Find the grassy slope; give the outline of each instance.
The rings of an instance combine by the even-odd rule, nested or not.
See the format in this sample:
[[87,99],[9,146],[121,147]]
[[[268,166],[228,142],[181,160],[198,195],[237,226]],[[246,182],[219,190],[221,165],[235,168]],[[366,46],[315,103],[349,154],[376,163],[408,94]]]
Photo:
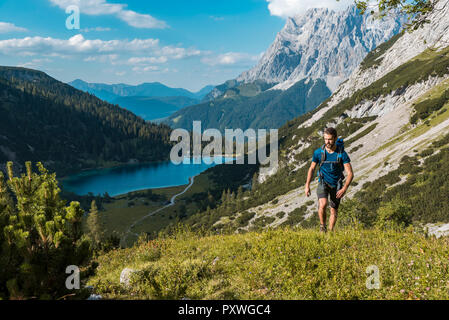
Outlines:
[[[429,238],[411,231],[397,232],[393,231],[361,230],[350,228],[324,235],[312,230],[292,229],[285,228],[254,233],[206,236],[202,237],[189,233],[178,232],[176,236],[141,243],[130,249],[114,251],[100,257],[97,275],[89,280],[89,284],[95,286],[97,292],[106,298],[179,299],[186,297],[193,299],[449,299],[449,238]],[[369,265],[376,265],[379,269],[381,287],[377,290],[366,289],[367,274],[366,270]],[[119,284],[120,272],[127,267],[139,270],[132,278],[131,287],[125,288]]]

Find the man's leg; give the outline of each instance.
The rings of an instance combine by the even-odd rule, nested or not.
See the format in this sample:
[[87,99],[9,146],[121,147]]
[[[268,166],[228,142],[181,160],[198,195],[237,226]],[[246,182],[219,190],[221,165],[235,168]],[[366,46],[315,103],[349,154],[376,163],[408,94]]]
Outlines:
[[326,211],[328,200],[328,190],[325,188],[324,183],[318,183],[317,191],[317,195],[319,204],[318,209],[318,213],[320,221],[321,227],[320,226],[320,231],[326,231]]
[[326,226],[326,214],[327,202],[328,202],[327,198],[319,198],[319,209],[318,211],[320,222],[321,225]]
[[331,211],[329,222],[329,227],[330,231],[333,231],[335,226],[338,214],[338,209],[340,202],[341,199],[337,199],[336,196],[337,189],[332,189],[329,194],[330,194],[330,213]]
[[332,208],[331,206],[330,210],[330,214],[329,227],[330,231],[333,231],[337,218],[338,213],[338,209]]

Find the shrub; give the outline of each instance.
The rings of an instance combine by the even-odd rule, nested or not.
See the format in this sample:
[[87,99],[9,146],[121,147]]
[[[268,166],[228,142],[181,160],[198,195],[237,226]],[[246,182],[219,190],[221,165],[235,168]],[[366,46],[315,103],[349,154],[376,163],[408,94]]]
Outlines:
[[[418,103],[419,104],[413,105],[416,112],[411,118],[411,123],[416,124],[419,119],[424,119],[428,117],[432,112],[440,110],[449,100],[449,88],[442,93],[440,97],[432,99],[427,99]],[[445,111],[440,112],[441,114]]]
[[275,215],[280,219],[282,219],[285,215],[286,213],[283,211],[279,212]]
[[376,227],[383,229],[387,228],[398,229],[403,229],[411,224],[413,214],[410,205],[405,202],[398,197],[396,197],[391,201],[387,203],[380,206],[377,213]]
[[253,212],[244,211],[236,220],[235,218],[235,223],[238,224],[236,225],[241,227],[247,225],[249,221],[250,220],[254,217],[255,213]]
[[428,149],[427,149],[423,151],[419,154],[419,156],[424,157],[426,157],[433,154],[434,152],[435,151],[431,148],[430,148]]
[[59,197],[60,190],[57,184],[56,175],[48,173],[41,163],[36,163],[40,173],[32,173],[31,162],[26,162],[26,174],[14,178],[12,167],[12,162],[7,162],[8,180],[5,184],[3,173],[0,172],[0,244],[2,251],[0,258],[0,296],[11,299],[20,298],[37,297],[43,299],[60,297],[70,292],[65,286],[66,276],[66,268],[70,265],[75,265],[81,268],[87,265],[92,253],[89,241],[82,233],[81,224],[84,211],[80,208],[79,202],[71,202],[68,207]]

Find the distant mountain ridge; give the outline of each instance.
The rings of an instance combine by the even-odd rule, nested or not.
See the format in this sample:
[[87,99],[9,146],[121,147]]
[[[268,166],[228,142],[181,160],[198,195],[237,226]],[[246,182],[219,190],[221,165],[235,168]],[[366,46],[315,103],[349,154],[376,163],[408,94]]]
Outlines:
[[175,112],[185,107],[199,103],[199,100],[183,96],[167,97],[156,97],[127,96],[123,97],[119,97],[113,98],[110,102],[118,105],[130,111],[146,120],[155,121],[169,116]]
[[288,120],[312,110],[332,94],[322,79],[311,80],[303,79],[287,90],[265,90],[271,86],[260,82],[233,86],[229,85],[224,95],[216,99],[196,105],[186,107],[174,113],[164,122],[173,128],[183,128],[191,131],[193,121],[200,120],[203,128],[215,128],[223,132],[227,128],[238,128],[245,130],[249,128],[256,129],[263,129],[278,128]]
[[184,107],[197,104],[214,88],[211,84],[194,93],[182,88],[170,88],[158,82],[149,83],[145,83],[135,86],[124,84],[113,84],[113,85],[98,83],[89,83],[77,78],[77,80],[67,83],[79,90],[90,93],[101,99],[113,104],[117,104],[139,116],[146,120],[153,121],[159,121],[169,116]]
[[194,93],[186,89],[180,88],[172,88],[158,82],[144,83],[138,85],[118,84],[89,83],[79,79],[77,79],[68,83],[68,84],[80,90],[94,94],[101,99],[106,100],[118,97],[135,96],[158,97],[167,97],[182,96],[197,99],[201,99],[214,88],[210,85],[209,85]]

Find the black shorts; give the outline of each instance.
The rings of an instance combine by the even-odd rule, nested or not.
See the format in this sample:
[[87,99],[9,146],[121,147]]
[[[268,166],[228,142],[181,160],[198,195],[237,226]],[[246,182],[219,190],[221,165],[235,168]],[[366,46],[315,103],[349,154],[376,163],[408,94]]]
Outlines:
[[319,182],[318,185],[317,189],[317,193],[318,199],[323,198],[329,199],[329,203],[331,208],[338,209],[340,202],[341,199],[337,199],[336,196],[337,191],[341,189],[341,184],[334,188],[330,186],[327,183],[323,182]]

